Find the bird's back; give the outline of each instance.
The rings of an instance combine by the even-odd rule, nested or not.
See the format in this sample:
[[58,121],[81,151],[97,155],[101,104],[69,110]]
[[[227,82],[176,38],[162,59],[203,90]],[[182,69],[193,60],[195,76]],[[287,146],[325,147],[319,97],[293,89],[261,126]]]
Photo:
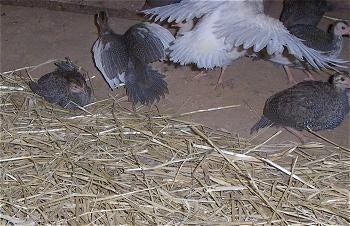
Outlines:
[[264,109],[264,116],[276,124],[291,127],[300,130],[306,129],[308,127],[316,131],[318,130],[335,128],[337,126],[341,123],[345,116],[349,111],[349,104],[347,96],[345,92],[340,93],[328,83],[317,81],[304,81],[288,89],[282,91],[272,96],[266,101]]
[[143,8],[144,9],[146,9],[150,8],[163,6],[171,4],[180,2],[182,0],[146,0],[144,5]]
[[128,49],[129,54],[137,58],[142,62],[147,64],[161,59],[165,57],[165,49],[166,47],[158,36],[157,30],[152,30],[153,26],[149,23],[139,23],[129,28],[123,36],[125,42]]
[[146,22],[142,23],[139,23],[132,26],[123,34],[117,34],[111,31],[100,35],[94,45],[93,50],[95,55],[103,52],[106,58],[118,61],[117,64],[118,68],[122,68],[122,72],[126,70],[130,57],[136,57],[142,62],[147,64],[161,59],[165,57],[165,50],[174,39],[173,35],[167,30],[159,25]]
[[317,26],[321,19],[323,15],[327,12],[332,10],[332,5],[325,0],[284,0],[283,10],[279,19],[285,24],[286,28],[296,24],[305,24],[315,26]]
[[37,94],[43,97],[49,102],[54,103],[59,103],[61,100],[66,98],[68,90],[68,84],[66,80],[63,76],[61,72],[57,71],[53,71],[41,77],[37,82],[38,83],[32,82],[30,82],[29,85],[32,91]]
[[288,29],[292,34],[299,38],[303,40],[304,44],[316,50],[323,51],[332,51],[334,46],[333,45],[333,37],[331,33],[328,33],[312,25],[301,24],[297,24],[290,27]]

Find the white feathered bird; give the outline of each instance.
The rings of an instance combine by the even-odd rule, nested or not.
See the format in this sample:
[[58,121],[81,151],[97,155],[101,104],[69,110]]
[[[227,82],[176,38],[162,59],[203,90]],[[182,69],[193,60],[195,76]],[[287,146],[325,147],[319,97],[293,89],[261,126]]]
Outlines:
[[[174,42],[170,47],[170,61],[184,65],[192,63],[196,64],[198,68],[212,69],[215,67],[220,67],[224,68],[229,65],[235,60],[247,54],[248,49],[258,52],[265,48],[269,55],[280,54],[287,48],[288,52],[301,61],[305,60],[316,69],[319,69],[336,66],[340,66],[347,61],[328,56],[304,45],[300,39],[291,34],[283,24],[277,19],[272,18],[264,14],[263,0],[184,0],[179,3],[149,9],[142,11],[147,15],[149,15],[157,21],[163,21],[180,23],[191,20],[195,18],[199,18],[198,22],[190,31],[184,32],[182,36],[176,38]],[[222,78],[223,69],[218,82],[220,83]]]

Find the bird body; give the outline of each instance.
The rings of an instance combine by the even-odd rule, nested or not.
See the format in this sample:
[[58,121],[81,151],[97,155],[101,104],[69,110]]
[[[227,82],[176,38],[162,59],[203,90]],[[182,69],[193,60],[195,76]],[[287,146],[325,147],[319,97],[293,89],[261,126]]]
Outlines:
[[163,78],[164,76],[151,68],[148,64],[152,62],[164,59],[166,56],[165,50],[169,47],[169,43],[175,39],[170,32],[159,25],[146,22],[137,24],[131,27],[123,34],[117,34],[109,27],[106,12],[100,12],[96,18],[99,30],[99,37],[95,42],[92,49],[95,64],[112,90],[125,84],[129,100],[135,104],[139,102],[142,104],[150,104],[168,92],[167,85]]
[[328,56],[337,57],[340,53],[342,49],[343,40],[343,36],[350,36],[350,28],[347,23],[348,22],[342,21],[338,21],[332,24],[332,28],[327,32],[324,31],[314,26],[310,25],[299,24],[291,26],[289,29],[290,32],[297,37],[303,40],[304,44],[312,48],[317,50],[322,51]]
[[279,92],[270,97],[266,100],[263,112],[263,115],[259,121],[252,127],[251,132],[252,133],[264,127],[273,125],[293,128],[299,131],[309,129],[316,131],[327,129],[333,129],[340,125],[346,115],[350,110],[350,101],[347,93],[350,86],[350,78],[348,73],[342,72],[332,76],[330,82],[314,81],[303,81],[285,90]]
[[144,5],[143,8],[144,9],[156,7],[158,7],[171,4],[180,2],[182,0],[146,0]]
[[91,102],[91,90],[86,83],[84,76],[79,72],[77,67],[68,59],[65,61],[54,63],[57,67],[55,71],[49,73],[44,75],[36,82],[29,82],[29,86],[33,92],[41,96],[46,100],[51,103],[57,104],[65,108],[69,109],[73,109],[77,108],[77,105],[84,106]]
[[[312,25],[303,24],[299,24],[293,25],[289,27],[289,31],[294,35],[302,40],[305,45],[316,50],[324,52],[324,56],[337,58],[342,50],[343,44],[343,36],[350,35],[350,28],[346,22],[341,21],[337,21],[331,26],[333,27],[330,32],[326,32]],[[293,67],[301,69],[312,69],[309,64],[306,64],[295,58],[294,56],[285,52],[281,54],[270,55],[266,54],[260,54],[260,57],[268,60],[277,64],[282,65]]]
[[321,19],[325,13],[331,11],[336,6],[326,0],[284,0],[283,5],[282,13],[281,14],[280,19],[288,29],[291,26],[298,24],[317,26]]

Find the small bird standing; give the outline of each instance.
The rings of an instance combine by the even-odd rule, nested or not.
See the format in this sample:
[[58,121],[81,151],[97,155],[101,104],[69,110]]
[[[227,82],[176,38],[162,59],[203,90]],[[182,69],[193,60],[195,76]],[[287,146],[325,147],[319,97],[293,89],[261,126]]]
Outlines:
[[[350,33],[350,29],[348,25],[345,21],[338,21],[334,23],[328,33],[316,27],[325,13],[335,9],[337,4],[328,2],[327,0],[307,0],[303,1],[297,0],[284,0],[283,9],[281,13],[280,19],[287,28],[289,32],[302,40],[305,45],[311,48],[325,53],[325,56],[336,58],[338,57],[342,49],[343,36],[348,36]],[[285,52],[279,54],[269,55],[263,52],[261,52],[258,57],[283,66],[286,72],[290,84],[297,84],[289,67],[301,69],[308,75],[309,79],[314,80],[314,78],[310,71],[314,69],[312,66],[295,58],[294,56]]]
[[173,35],[166,29],[156,24],[146,22],[137,24],[131,27],[123,34],[116,34],[109,26],[106,12],[100,12],[95,17],[99,32],[99,37],[95,42],[92,49],[94,61],[96,66],[102,74],[104,78],[109,85],[111,89],[115,89],[125,84],[128,97],[133,104],[141,103],[142,104],[152,104],[155,100],[159,101],[160,97],[168,93],[167,83],[163,79],[164,75],[152,69],[149,63],[164,59],[166,56],[165,50],[169,47],[169,43],[174,40]]
[[63,61],[55,63],[57,67],[55,71],[49,73],[44,75],[36,82],[30,81],[29,86],[33,92],[41,96],[46,100],[51,103],[58,104],[64,108],[71,109],[76,109],[77,105],[82,107],[90,103],[91,99],[91,89],[86,83],[84,76],[80,73],[77,67],[66,57],[66,61]]
[[[293,25],[288,28],[290,32],[299,38],[303,40],[304,44],[316,50],[323,51],[325,56],[332,57],[338,57],[343,47],[343,36],[350,36],[350,28],[345,21],[338,21],[333,24],[329,32],[325,32],[318,28],[312,25],[299,24]],[[313,76],[309,70],[313,70],[312,66],[295,58],[295,57],[287,53],[277,54],[270,56],[262,52],[260,55],[261,58],[266,59],[274,63],[284,66],[288,79],[290,83],[295,84],[296,82],[291,71],[288,67],[303,69],[310,79],[314,80]]]
[[340,125],[346,115],[350,110],[350,100],[348,96],[350,85],[350,77],[348,72],[338,72],[329,78],[329,82],[317,81],[303,81],[289,88],[279,92],[268,98],[265,104],[262,118],[251,128],[251,134],[260,129],[269,126],[281,126],[293,133],[304,143],[306,138],[298,131],[310,129],[314,131],[329,129],[333,129]]

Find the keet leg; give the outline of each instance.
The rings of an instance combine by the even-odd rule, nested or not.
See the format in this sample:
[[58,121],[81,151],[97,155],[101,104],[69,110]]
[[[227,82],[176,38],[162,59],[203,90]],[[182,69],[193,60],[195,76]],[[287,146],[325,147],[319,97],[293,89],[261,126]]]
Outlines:
[[221,66],[221,71],[215,87],[216,88],[218,88],[219,85],[220,87],[223,83],[223,79],[222,79],[225,69],[226,71],[226,66],[222,67]]
[[288,80],[290,84],[295,84],[298,82],[296,82],[290,69],[288,66],[284,65],[283,67],[287,75]]
[[201,70],[201,72],[197,74],[197,75],[193,77],[193,79],[197,79],[207,76],[207,71],[205,70]]
[[285,127],[285,129],[297,137],[298,137],[298,138],[301,142],[303,144],[307,143],[307,138],[299,131],[293,128],[289,127]]
[[304,71],[307,75],[309,77],[305,80],[315,80],[315,79],[311,72],[307,70],[304,70]]

